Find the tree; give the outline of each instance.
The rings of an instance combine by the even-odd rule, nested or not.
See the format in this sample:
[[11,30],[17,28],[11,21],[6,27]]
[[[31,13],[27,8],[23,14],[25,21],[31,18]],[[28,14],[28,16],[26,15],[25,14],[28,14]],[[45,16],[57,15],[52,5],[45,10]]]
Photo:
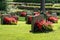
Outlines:
[[4,1],[3,3],[3,0],[0,0],[0,10],[5,10],[6,6],[5,0]]

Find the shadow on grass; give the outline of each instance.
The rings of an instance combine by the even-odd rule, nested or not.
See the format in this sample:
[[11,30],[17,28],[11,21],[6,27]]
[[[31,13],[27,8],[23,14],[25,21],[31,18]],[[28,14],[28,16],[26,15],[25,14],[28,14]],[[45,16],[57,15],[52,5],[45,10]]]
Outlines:
[[47,33],[54,32],[54,30],[48,31],[35,31],[35,32],[30,30],[30,33],[37,34],[43,33]]
[[16,24],[0,24],[3,25],[18,25]]

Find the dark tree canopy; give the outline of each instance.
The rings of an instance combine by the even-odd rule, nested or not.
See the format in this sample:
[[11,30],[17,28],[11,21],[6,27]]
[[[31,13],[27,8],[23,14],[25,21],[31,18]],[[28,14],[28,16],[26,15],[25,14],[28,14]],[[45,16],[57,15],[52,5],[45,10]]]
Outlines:
[[5,0],[0,0],[0,10],[5,10],[6,6],[6,4],[2,2],[5,2]]
[[[40,3],[42,1],[38,0],[0,0],[0,10],[4,10],[6,8],[6,4],[1,3],[4,2],[8,1],[6,2],[10,1],[19,2],[25,2],[36,3]],[[48,3],[60,3],[60,0],[45,0],[47,4]]]
[[[42,1],[38,0],[13,0],[16,2],[35,2],[40,3]],[[46,0],[46,3],[52,3],[54,1],[56,4],[57,2],[60,3],[60,0]]]

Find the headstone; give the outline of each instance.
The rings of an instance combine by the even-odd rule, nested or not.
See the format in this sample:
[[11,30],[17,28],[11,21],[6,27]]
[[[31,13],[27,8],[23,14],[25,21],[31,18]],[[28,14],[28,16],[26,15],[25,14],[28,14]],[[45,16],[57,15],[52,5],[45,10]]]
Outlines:
[[27,21],[29,15],[32,15],[32,12],[31,11],[27,11],[27,13],[25,19]]
[[57,13],[52,13],[52,16],[57,17]]
[[26,23],[29,24],[29,22],[28,17],[31,15],[27,15],[26,18]]
[[32,15],[32,12],[31,11],[27,11],[27,15]]
[[35,25],[36,20],[37,21],[39,21],[44,18],[43,17],[42,15],[40,16],[41,15],[37,16],[33,16],[32,18],[31,27],[31,31],[34,32],[38,30],[38,29]]
[[43,19],[45,19],[46,16],[44,14],[40,14],[40,17]]

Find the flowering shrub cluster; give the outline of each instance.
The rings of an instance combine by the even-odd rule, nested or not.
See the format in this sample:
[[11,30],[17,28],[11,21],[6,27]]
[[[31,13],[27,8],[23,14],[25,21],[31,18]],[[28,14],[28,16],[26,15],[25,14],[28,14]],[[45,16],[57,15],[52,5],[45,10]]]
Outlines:
[[43,20],[39,20],[41,21],[36,21],[35,24],[38,28],[38,30],[42,31],[49,30],[47,31],[51,30],[50,31],[54,29],[52,29],[53,25],[52,27],[52,22]]
[[50,21],[54,23],[57,23],[58,22],[58,18],[56,17],[50,16],[48,19],[48,21]]
[[27,13],[24,11],[23,11],[19,14],[23,17],[25,17]]
[[17,20],[18,20],[18,16],[11,16],[14,18]]
[[13,17],[4,17],[3,22],[5,22],[5,24],[17,24],[17,19],[16,19]]
[[[34,24],[34,28],[35,30],[34,31],[38,30],[36,31],[43,31],[41,32],[48,31],[52,31],[53,29],[53,25],[51,24],[56,23],[58,22],[58,18],[57,17],[52,15],[52,14],[49,13],[51,12],[48,12],[44,15],[46,16],[46,20],[42,19],[40,21],[36,20]],[[36,12],[35,16],[37,14]]]
[[32,17],[33,16],[29,16],[28,19],[28,21],[31,25]]
[[50,21],[54,23],[57,23],[58,22],[58,18],[53,16],[48,12],[46,12],[47,18],[48,16],[48,21]]

